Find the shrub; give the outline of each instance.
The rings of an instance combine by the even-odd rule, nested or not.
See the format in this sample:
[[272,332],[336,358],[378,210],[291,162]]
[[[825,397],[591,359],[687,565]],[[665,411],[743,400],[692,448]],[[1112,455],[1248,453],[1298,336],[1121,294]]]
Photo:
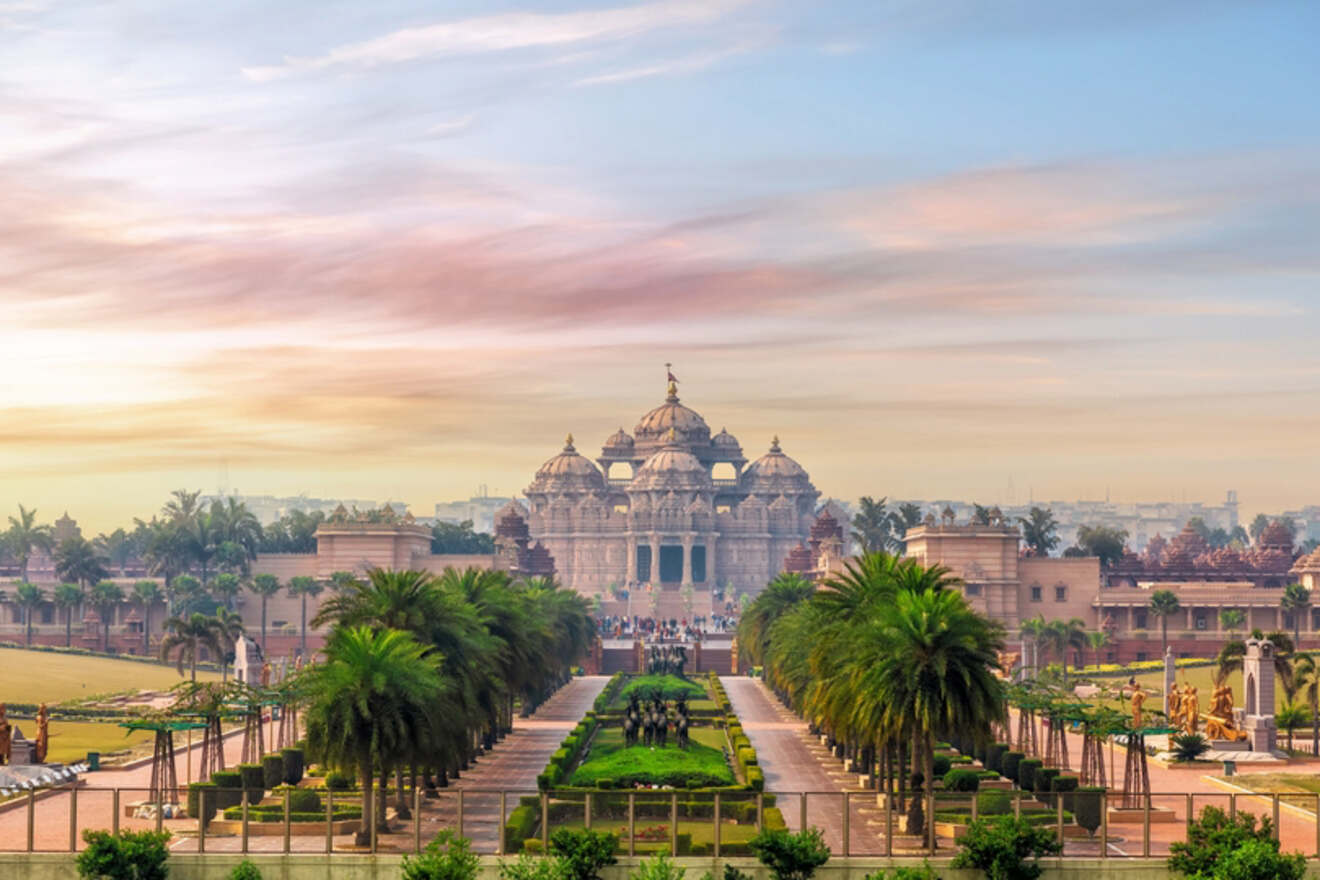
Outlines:
[[733,865],[726,862],[721,880],[754,880],[750,875],[740,870]]
[[1260,841],[1277,853],[1280,845],[1273,838],[1273,825],[1269,817],[1262,817],[1258,829],[1256,817],[1249,813],[1239,812],[1232,819],[1222,810],[1216,807],[1205,807],[1199,818],[1189,825],[1185,841],[1176,841],[1170,845],[1170,855],[1167,863],[1170,870],[1177,871],[1197,880],[1215,880],[1226,875],[1215,873],[1229,855],[1253,841]]
[[1061,848],[1051,829],[1032,825],[1026,820],[1007,815],[973,822],[960,842],[960,850],[952,862],[954,868],[972,868],[984,871],[988,880],[1035,880],[1043,871],[1037,860],[1043,856],[1058,853]]
[[1018,766],[1021,761],[1025,759],[1025,754],[1021,752],[1009,751],[1005,751],[1000,758],[1000,766],[999,771],[1001,775],[1015,783],[1018,781]]
[[1042,767],[1035,770],[1033,776],[1033,789],[1037,794],[1037,798],[1053,806],[1052,787],[1053,779],[1058,778],[1060,771],[1056,768],[1048,768]]
[[[515,863],[500,863],[500,880],[568,880],[564,864],[558,859],[539,858],[523,852]],[[539,851],[540,843],[539,839],[534,841]],[[521,838],[518,845],[522,845]]]
[[1176,762],[1187,762],[1194,761],[1210,749],[1210,744],[1202,734],[1180,734],[1172,737],[1172,747],[1171,751]]
[[1043,761],[1035,758],[1025,758],[1020,760],[1017,765],[1017,775],[1016,780],[1018,787],[1026,791],[1035,791],[1034,783],[1036,771],[1043,768]]
[[1012,812],[1012,797],[1009,792],[996,789],[991,789],[979,793],[977,797],[978,813],[982,816],[1006,815]]
[[325,776],[325,785],[327,789],[334,791],[344,791],[353,787],[355,781],[348,775],[339,771],[332,771]]
[[655,857],[644,861],[638,866],[638,870],[630,875],[630,880],[683,880],[686,870],[674,864],[665,853],[661,853]]
[[1054,777],[1051,782],[1051,792],[1058,794],[1063,798],[1063,808],[1069,812],[1075,812],[1076,797],[1073,793],[1078,789],[1080,779],[1076,776],[1060,774]]
[[246,790],[249,804],[254,805],[261,802],[265,788],[265,777],[262,765],[258,764],[240,764],[237,768],[241,778],[241,787]]
[[167,865],[169,832],[142,832],[124,831],[114,834],[104,831],[85,829],[82,835],[87,847],[76,859],[78,876],[87,880],[166,880],[168,873]]
[[739,747],[737,755],[738,762],[744,765],[757,765],[757,759],[755,751],[749,747]]
[[943,776],[943,785],[946,790],[956,792],[976,792],[979,788],[980,780],[976,771],[968,769],[951,769]]
[[554,832],[550,839],[550,851],[564,862],[569,880],[600,880],[600,869],[617,863],[618,838],[613,834],[588,830],[576,831],[562,828]]
[[539,818],[539,810],[537,806],[529,805],[522,805],[517,807],[510,813],[505,828],[505,852],[516,853],[522,850],[524,841],[534,834]]
[[272,790],[282,784],[284,780],[285,770],[283,755],[277,754],[263,756],[261,764],[263,775],[263,790]]
[[284,762],[284,775],[283,780],[286,784],[296,785],[302,780],[305,770],[305,752],[299,748],[287,748],[282,750],[280,754]]
[[[523,841],[523,849],[526,854],[539,855],[543,853],[544,849],[541,838],[530,838]],[[557,860],[553,860],[558,864],[562,864]],[[567,872],[564,876],[567,878]]]
[[863,880],[940,880],[939,876],[927,862],[921,868],[905,867],[896,867],[892,873],[882,870],[876,873],[866,875]]
[[[1093,837],[1102,822],[1102,811],[1105,801],[1105,787],[1085,787],[1077,789],[1076,793],[1072,795],[1072,809],[1078,825],[1083,828]],[[1060,777],[1055,781],[1056,785],[1065,779],[1072,780],[1076,777]]]
[[1218,862],[1209,880],[1301,880],[1306,871],[1306,859],[1301,853],[1282,855],[1277,842],[1254,839],[1247,841],[1236,849],[1228,853]]
[[204,824],[209,823],[215,816],[219,807],[215,782],[190,783],[188,787],[187,807],[188,815],[194,818],[201,818]]
[[241,775],[237,770],[223,770],[212,773],[211,778],[217,789],[217,806],[221,809],[237,805],[241,802],[242,794],[241,790],[243,786]]
[[479,857],[471,851],[470,840],[455,835],[450,829],[440,832],[421,854],[414,858],[403,857],[401,877],[405,880],[475,880],[480,864]]
[[819,829],[813,827],[795,834],[784,830],[764,830],[749,842],[750,848],[760,861],[769,868],[774,880],[810,880],[816,869],[827,862],[831,854]]
[[319,812],[324,808],[320,797],[316,791],[309,789],[290,787],[283,787],[277,794],[277,799],[282,809],[285,792],[288,792],[290,812],[303,813]]
[[227,880],[262,880],[262,875],[258,867],[249,860],[245,859],[232,869],[228,876]]
[[952,764],[952,760],[950,756],[941,754],[937,754],[932,758],[933,772],[936,777],[943,777],[951,768]]
[[1007,752],[1011,751],[1011,747],[1005,743],[995,743],[987,746],[984,765],[987,769],[1002,774],[1002,766],[1001,762],[1003,757]]
[[764,787],[764,772],[757,766],[748,767],[746,772],[748,785],[755,791],[763,791]]

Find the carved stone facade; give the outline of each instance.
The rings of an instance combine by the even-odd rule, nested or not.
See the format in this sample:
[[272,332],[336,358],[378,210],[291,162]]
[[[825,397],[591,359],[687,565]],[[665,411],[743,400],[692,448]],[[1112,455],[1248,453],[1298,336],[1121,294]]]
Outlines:
[[711,590],[717,586],[757,593],[778,572],[788,552],[809,538],[819,495],[804,468],[783,452],[776,437],[766,454],[748,464],[738,440],[724,429],[713,435],[701,415],[681,404],[672,381],[665,401],[640,419],[631,435],[621,429],[607,439],[595,463],[578,452],[570,435],[562,451],[542,466],[525,492],[527,508],[512,502],[504,511],[525,517],[531,540],[542,544],[554,560],[561,581],[583,593],[603,593],[612,587]]

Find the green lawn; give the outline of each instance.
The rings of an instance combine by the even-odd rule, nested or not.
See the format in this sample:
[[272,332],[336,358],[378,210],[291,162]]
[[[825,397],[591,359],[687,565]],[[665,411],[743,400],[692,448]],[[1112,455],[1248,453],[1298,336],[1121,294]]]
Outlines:
[[[73,700],[81,700],[95,695],[140,690],[164,690],[183,680],[173,667],[117,658],[65,654],[0,647],[0,669],[6,670],[6,675],[0,681],[0,703],[46,703],[50,705]],[[198,680],[219,680],[219,673],[198,671]]]
[[640,700],[645,701],[652,699],[657,689],[662,691],[664,700],[675,700],[681,696],[685,696],[690,700],[704,700],[710,698],[704,685],[694,680],[686,679],[673,675],[645,675],[632,678],[621,690],[613,702],[613,708],[623,708],[627,706],[630,696],[636,693]]
[[[155,736],[151,731],[128,731],[115,723],[54,720],[50,724],[50,735],[47,761],[54,763],[71,763],[84,759],[89,751],[96,751],[104,754],[136,748],[140,750],[146,748],[148,755]],[[35,722],[21,720],[15,722],[27,737],[35,737]],[[178,734],[177,747],[181,747],[187,742],[183,734]],[[199,741],[200,733],[195,740]]]
[[689,779],[700,778],[703,785],[733,785],[736,780],[724,756],[725,737],[722,731],[714,728],[691,728],[689,749],[681,750],[674,745],[672,733],[665,748],[648,747],[644,745],[625,747],[621,728],[615,727],[598,731],[586,757],[570,777],[569,784],[576,786],[594,786],[602,779],[613,780],[615,787],[630,787],[635,783],[666,785],[685,787]]

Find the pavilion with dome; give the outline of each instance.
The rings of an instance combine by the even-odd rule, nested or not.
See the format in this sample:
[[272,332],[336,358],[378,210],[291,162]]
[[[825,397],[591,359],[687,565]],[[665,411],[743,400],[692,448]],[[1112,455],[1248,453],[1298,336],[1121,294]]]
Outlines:
[[560,452],[542,465],[525,491],[526,505],[512,501],[497,518],[526,521],[526,538],[548,551],[561,582],[585,594],[606,594],[618,587],[706,591],[719,587],[755,593],[780,571],[787,556],[810,537],[819,495],[805,469],[785,453],[776,437],[762,456],[749,463],[737,438],[724,429],[713,434],[703,416],[680,402],[675,382],[670,381],[665,401],[641,417],[631,434],[622,428],[607,438],[594,461],[579,452],[571,435]]

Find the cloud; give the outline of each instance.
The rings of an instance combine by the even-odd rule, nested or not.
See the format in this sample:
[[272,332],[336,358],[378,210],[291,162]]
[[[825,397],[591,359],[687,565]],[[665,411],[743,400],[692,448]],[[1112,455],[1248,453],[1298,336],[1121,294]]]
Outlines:
[[434,124],[425,131],[427,135],[433,137],[451,137],[462,133],[468,130],[476,119],[476,113],[470,113],[463,116]]
[[336,68],[365,69],[432,58],[478,54],[534,48],[559,47],[607,41],[618,41],[661,30],[710,24],[750,0],[663,0],[632,6],[561,13],[503,13],[398,30],[370,40],[339,46],[320,56],[284,59],[283,64],[245,67],[242,72],[248,79],[259,82]]

